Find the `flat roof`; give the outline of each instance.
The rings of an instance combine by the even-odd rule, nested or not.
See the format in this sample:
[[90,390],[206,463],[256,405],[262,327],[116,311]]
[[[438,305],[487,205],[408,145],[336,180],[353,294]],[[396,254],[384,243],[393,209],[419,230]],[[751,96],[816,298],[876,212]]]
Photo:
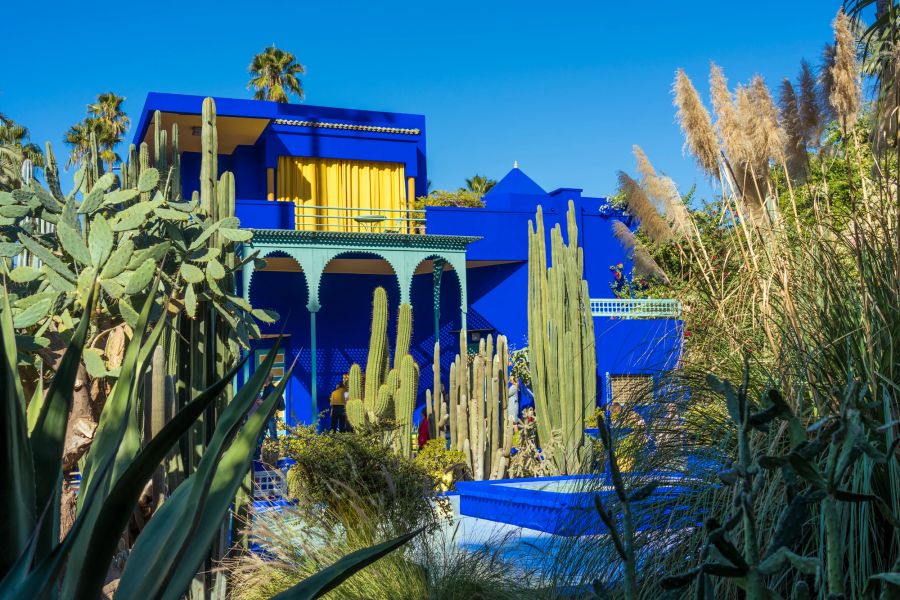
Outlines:
[[[219,142],[223,153],[230,153],[236,145],[255,139],[273,121],[285,124],[319,129],[369,131],[385,135],[420,136],[424,134],[425,115],[284,103],[248,99],[214,97],[217,119],[224,129],[235,132],[233,140],[229,140],[226,131],[220,131]],[[173,122],[178,122],[182,140],[187,141],[191,136],[191,127],[200,126],[199,118],[205,96],[154,92],[147,95],[139,120],[134,130],[133,144],[139,145],[150,137],[153,115],[157,109],[164,115],[163,120],[167,130]]]

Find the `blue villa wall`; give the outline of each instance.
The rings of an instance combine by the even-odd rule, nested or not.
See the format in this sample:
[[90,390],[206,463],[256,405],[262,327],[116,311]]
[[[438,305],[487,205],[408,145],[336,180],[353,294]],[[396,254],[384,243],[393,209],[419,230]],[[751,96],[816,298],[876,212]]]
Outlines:
[[[586,281],[592,298],[613,298],[611,265],[622,262],[627,273],[632,267],[611,228],[615,219],[634,225],[628,216],[610,208],[605,198],[586,197],[579,188],[562,188],[548,192],[515,167],[484,197],[485,208],[429,207],[426,211],[426,229],[429,234],[463,235],[481,238],[468,247],[468,328],[505,334],[512,350],[527,346],[527,289],[528,223],[542,206],[548,243],[552,228],[559,223],[566,236],[566,213],[569,200],[575,205],[579,244],[583,249]],[[278,156],[286,155],[405,163],[405,175],[416,178],[416,196],[427,194],[425,117],[416,115],[215,98],[218,116],[269,119],[254,143],[236,146],[232,154],[219,154],[219,172],[234,172],[237,198],[236,213],[243,227],[258,229],[294,229],[293,203],[266,201],[266,168],[277,168]],[[278,324],[262,327],[265,334],[287,333],[287,363],[298,357],[297,368],[286,392],[289,422],[312,422],[317,411],[327,408],[329,392],[353,362],[366,363],[372,294],[376,286],[385,286],[392,309],[388,335],[393,339],[399,291],[396,279],[389,275],[325,274],[320,286],[321,309],[317,317],[318,399],[310,397],[310,318],[306,308],[307,290],[303,273],[259,271],[253,277],[249,295],[254,306],[276,310],[282,318]],[[672,319],[628,320],[594,317],[600,401],[607,375],[654,374],[675,367],[680,353],[683,324]],[[433,386],[431,364],[435,338],[431,273],[414,277],[411,294],[414,322],[411,353],[421,366],[420,404],[426,388]],[[457,351],[460,326],[460,289],[454,272],[444,273],[441,289],[440,337],[444,377]],[[136,129],[135,144],[147,138],[154,109],[166,114],[199,115],[203,97],[150,93]],[[417,135],[279,124],[274,119],[355,124],[420,130]],[[182,152],[182,187],[186,198],[199,187],[200,155],[195,152]],[[257,347],[266,348],[272,341],[263,340]]]

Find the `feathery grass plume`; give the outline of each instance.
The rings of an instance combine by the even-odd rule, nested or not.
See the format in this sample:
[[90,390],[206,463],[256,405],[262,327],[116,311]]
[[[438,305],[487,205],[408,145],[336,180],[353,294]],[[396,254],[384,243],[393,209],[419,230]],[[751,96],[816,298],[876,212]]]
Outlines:
[[728,88],[727,81],[721,68],[716,63],[711,63],[709,79],[711,98],[714,112],[716,116],[716,126],[727,156],[732,166],[749,163],[749,144],[731,93]]
[[761,76],[755,75],[751,81],[750,88],[750,98],[752,109],[752,117],[749,122],[754,126],[750,137],[754,146],[764,157],[765,162],[779,159],[784,153],[786,135],[779,122],[778,111],[767,86]]
[[713,178],[718,177],[719,173],[719,146],[709,113],[703,104],[693,84],[682,68],[678,70],[673,88],[674,96],[674,104],[677,108],[677,117],[686,140],[685,146],[695,157],[699,165]]
[[820,100],[819,105],[824,117],[823,121],[830,121],[836,118],[833,106],[831,105],[830,98],[834,89],[834,80],[832,70],[835,64],[835,54],[836,50],[834,44],[826,44],[823,49],[822,54],[822,61],[819,70]]
[[824,123],[824,117],[822,113],[822,101],[819,94],[820,91],[814,73],[808,61],[802,59],[798,79],[798,100],[800,124],[806,146],[818,146]]
[[689,217],[674,182],[670,178],[659,176],[641,147],[633,144],[633,152],[637,162],[637,166],[642,178],[641,183],[647,194],[661,210],[675,235],[682,236],[689,233],[688,221]]
[[806,142],[805,133],[800,112],[798,97],[792,84],[789,79],[785,78],[782,83],[780,94],[780,108],[781,122],[787,138],[786,149],[786,161],[790,176],[794,179],[799,180],[804,179],[807,173]]
[[841,9],[833,23],[835,36],[834,63],[830,70],[833,82],[829,96],[829,100],[845,133],[855,124],[860,109],[861,99],[861,76],[856,54],[856,39],[852,31],[850,18]]
[[672,232],[668,224],[653,204],[643,188],[631,177],[627,173],[620,171],[618,174],[619,190],[624,197],[628,211],[638,219],[641,228],[653,242],[662,243],[672,238]]
[[654,278],[666,283],[670,282],[665,273],[623,222],[618,220],[614,220],[612,226],[614,236],[619,240],[626,252],[626,256],[633,262],[634,268],[634,272],[639,275]]

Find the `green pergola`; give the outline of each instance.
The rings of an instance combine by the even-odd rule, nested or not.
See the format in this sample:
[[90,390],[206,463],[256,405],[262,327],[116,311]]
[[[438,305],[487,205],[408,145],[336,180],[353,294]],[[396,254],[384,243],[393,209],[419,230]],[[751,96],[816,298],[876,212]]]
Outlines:
[[[430,260],[433,265],[434,315],[436,337],[439,329],[441,276],[446,264],[456,272],[460,287],[460,305],[462,328],[466,328],[467,301],[466,256],[467,245],[480,238],[461,236],[391,233],[254,229],[252,241],[241,246],[241,257],[246,258],[254,254],[259,258],[280,254],[292,258],[305,275],[308,294],[307,308],[310,314],[311,384],[310,390],[314,403],[317,391],[316,314],[320,309],[319,292],[322,276],[331,260],[345,255],[366,254],[379,257],[390,265],[399,284],[401,302],[409,302],[413,277],[420,264]],[[250,291],[254,268],[253,261],[247,261],[242,268],[242,291],[244,299],[250,301]]]

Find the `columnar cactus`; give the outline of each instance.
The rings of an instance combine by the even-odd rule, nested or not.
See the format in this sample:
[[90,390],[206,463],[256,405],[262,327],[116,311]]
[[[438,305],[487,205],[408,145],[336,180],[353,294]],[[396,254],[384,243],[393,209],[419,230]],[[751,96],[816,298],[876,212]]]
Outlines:
[[399,378],[399,387],[395,395],[396,421],[399,428],[399,451],[402,456],[409,458],[411,454],[411,448],[412,420],[418,386],[418,368],[411,355],[407,354],[401,359]]
[[401,304],[398,311],[397,333],[394,355],[394,368],[390,368],[390,350],[387,337],[387,321],[388,317],[387,296],[385,290],[380,287],[374,291],[371,330],[365,377],[360,366],[355,363],[350,370],[347,409],[347,419],[356,430],[387,424],[390,420],[398,427],[397,436],[388,436],[399,453],[409,457],[411,451],[410,438],[419,376],[418,367],[409,354],[409,349],[412,332],[412,310],[408,303]]
[[[505,336],[498,336],[495,347],[493,336],[489,336],[480,343],[478,352],[469,364],[466,343],[466,332],[462,331],[460,337],[460,352],[450,367],[448,403],[443,405],[440,422],[449,424],[451,448],[463,452],[475,479],[499,479],[504,477],[511,449],[514,423],[507,418],[507,408],[508,396],[506,382],[508,363],[507,355],[508,349]],[[443,432],[443,425],[437,429]]]
[[570,200],[567,216],[567,245],[558,224],[551,233],[552,266],[548,268],[542,209],[538,207],[534,228],[529,223],[529,252],[528,325],[535,407],[539,441],[560,474],[571,474],[579,472],[585,459],[586,442],[584,432],[585,421],[596,407],[596,361],[593,326],[587,283],[583,278],[583,254],[577,243],[578,236],[574,205]]

